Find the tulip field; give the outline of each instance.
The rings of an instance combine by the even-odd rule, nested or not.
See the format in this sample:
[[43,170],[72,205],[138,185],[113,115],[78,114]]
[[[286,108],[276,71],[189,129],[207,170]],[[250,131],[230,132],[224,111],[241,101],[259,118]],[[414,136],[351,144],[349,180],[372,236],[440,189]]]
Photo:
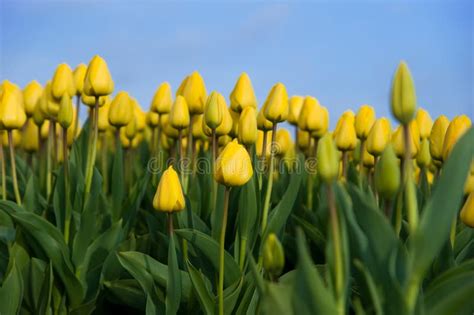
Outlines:
[[417,105],[415,79],[404,61],[398,65],[391,79],[391,90],[387,92],[392,117],[378,116],[373,106],[360,104],[344,112],[330,129],[331,106],[324,107],[315,96],[289,96],[283,82],[272,86],[264,102],[258,103],[249,75],[241,73],[232,91],[208,91],[199,72],[190,73],[177,88],[160,82],[148,105],[138,104],[131,91],[118,91],[114,88],[113,71],[100,56],[94,56],[89,63],[73,68],[64,63],[52,70],[50,82],[32,81],[22,88],[6,79],[0,83],[0,314],[296,314],[474,314],[474,131],[467,115],[431,117],[430,113]]

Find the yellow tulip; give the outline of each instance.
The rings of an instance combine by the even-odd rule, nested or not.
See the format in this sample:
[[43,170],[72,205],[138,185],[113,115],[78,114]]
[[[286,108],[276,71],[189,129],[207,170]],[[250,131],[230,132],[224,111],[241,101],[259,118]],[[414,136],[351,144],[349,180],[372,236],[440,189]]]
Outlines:
[[35,152],[37,151],[39,147],[38,138],[38,127],[34,122],[32,118],[29,118],[26,123],[22,131],[22,148],[27,152]]
[[136,100],[137,99],[131,98],[131,101],[134,112],[134,114],[133,114],[135,118],[137,131],[141,131],[145,130],[146,126],[146,116],[145,112],[141,109],[141,107]]
[[[43,123],[45,119],[45,116],[42,111],[40,105],[39,107],[39,104],[37,105],[33,113],[33,117],[32,117],[34,121],[37,126],[41,126]],[[40,101],[41,103],[41,98]]]
[[272,130],[273,126],[273,123],[266,118],[264,114],[265,108],[265,104],[260,110],[257,115],[257,128],[262,131],[267,131]]
[[107,100],[104,106],[100,107],[98,111],[98,124],[97,122],[98,130],[99,132],[103,132],[107,130],[110,126],[109,121],[109,112],[111,103],[110,98],[107,98]]
[[112,93],[114,89],[114,84],[106,62],[99,56],[97,55],[93,57],[88,66],[86,74],[84,81],[84,93],[89,96],[103,96],[108,95]]
[[390,200],[394,198],[399,188],[400,184],[400,169],[397,158],[394,151],[392,146],[389,144],[384,150],[380,158],[375,167],[374,179],[377,192],[384,198]]
[[240,116],[238,132],[238,136],[239,142],[246,145],[250,145],[256,143],[258,137],[257,118],[256,109],[251,106],[246,106],[242,111]]
[[460,217],[462,222],[466,225],[472,228],[474,228],[474,193],[470,193],[460,213]]
[[118,128],[125,126],[129,123],[131,119],[134,112],[128,93],[121,90],[115,97],[111,103],[108,114],[108,120],[111,125]]
[[375,156],[379,156],[384,150],[386,146],[390,141],[391,135],[391,126],[390,122],[387,118],[383,117],[376,120],[370,131],[368,135],[366,147],[367,151],[371,154]]
[[237,143],[237,139],[226,145],[216,161],[216,169],[214,175],[216,181],[228,187],[231,186],[241,186],[247,183],[253,175],[253,169],[250,157],[245,147]]
[[433,159],[438,161],[442,161],[443,157],[443,146],[444,140],[449,124],[449,120],[446,116],[442,115],[436,119],[434,123],[429,137],[430,145],[430,152]]
[[[160,116],[158,113],[151,111],[146,113],[146,119],[147,125],[148,125],[153,128],[159,126],[159,122]],[[110,110],[109,112],[109,117],[110,115]]]
[[[22,134],[20,130],[19,130],[16,129],[11,131],[12,133],[13,147],[16,148],[22,143]],[[8,146],[9,142],[8,138],[8,134],[6,130],[0,130],[0,134],[1,138],[0,139],[1,145],[6,146]]]
[[[120,131],[120,140],[123,148],[126,149],[127,149],[131,147],[131,141],[127,136],[127,130],[128,124],[126,128],[121,128]],[[132,124],[132,120],[129,124],[129,125]],[[133,137],[132,138],[133,140]]]
[[306,131],[300,130],[298,130],[297,133],[298,140],[297,143],[298,147],[302,150],[309,148],[310,142],[310,133]]
[[306,96],[304,99],[303,104],[298,117],[298,128],[304,131],[309,131],[310,129],[310,125],[309,127],[308,122],[312,122],[314,126],[314,124],[318,119],[316,112],[319,105],[319,101],[315,98],[310,96]]
[[208,127],[212,129],[216,129],[222,122],[223,119],[222,106],[219,105],[219,102],[226,102],[222,95],[215,91],[213,91],[209,96],[206,103],[205,110],[205,122]]
[[268,97],[268,101],[265,107],[264,113],[265,118],[273,123],[277,123],[286,120],[288,113],[288,97],[287,93],[286,88],[282,83],[276,83],[272,89]]
[[[179,131],[173,127],[172,126],[169,120],[170,115],[168,114],[163,114],[162,116],[161,114],[160,122],[163,129],[165,135],[169,137],[174,139],[178,138],[179,134]],[[183,130],[186,131],[186,129]]]
[[190,123],[190,119],[188,107],[187,103],[185,98],[180,95],[178,95],[172,107],[170,114],[170,123],[173,128],[180,130],[188,127]]
[[230,136],[226,135],[223,135],[218,138],[218,146],[220,147],[224,147],[229,143],[233,140],[232,139]]
[[189,114],[193,115],[203,113],[205,103],[207,99],[207,93],[204,81],[200,74],[196,71],[195,71],[183,81],[182,89],[177,91],[180,93],[176,95],[182,95],[186,101],[187,105],[189,109]]
[[287,119],[289,123],[296,126],[298,125],[299,117],[301,111],[303,106],[304,101],[304,97],[295,95],[296,96],[292,96],[289,100],[289,110]]
[[29,117],[33,116],[34,111],[43,92],[43,89],[41,85],[35,80],[33,80],[24,88],[23,93],[24,106],[26,115]]
[[291,136],[288,130],[286,129],[279,129],[276,134],[276,143],[275,150],[277,155],[284,155],[288,152],[290,151],[293,146],[293,142],[291,138]]
[[354,124],[354,114],[351,112],[345,112],[341,117],[337,125],[336,129],[334,133],[334,137],[337,148],[342,151],[350,151],[354,150],[357,143],[357,139],[356,132]]
[[[257,141],[255,146],[256,148],[256,152],[257,156],[261,157],[262,156],[263,142],[264,135],[264,131],[258,130],[257,137]],[[272,131],[265,131],[267,134],[266,144],[265,151],[265,157],[269,157],[271,152],[271,145]]]
[[23,96],[22,92],[19,87],[9,81],[5,80],[2,85],[0,96],[0,128],[9,130],[18,129],[22,128],[27,118],[23,105]]
[[420,141],[420,148],[418,153],[416,157],[416,161],[417,163],[420,168],[426,167],[427,168],[431,163],[431,157],[430,153],[429,140],[426,138]]
[[171,165],[163,174],[158,185],[153,201],[153,206],[155,210],[166,212],[174,212],[183,210],[185,207],[185,201],[181,185],[179,179],[178,175]]
[[231,116],[232,120],[232,127],[229,133],[230,136],[234,138],[239,136],[238,135],[239,124],[240,114],[236,112],[235,112],[231,109],[229,109],[229,112]]
[[231,109],[236,112],[240,113],[243,109],[249,106],[257,109],[257,102],[255,94],[252,85],[251,81],[248,75],[244,71],[239,77],[235,86],[230,95]]
[[319,177],[325,182],[328,183],[336,179],[339,173],[339,154],[337,150],[336,146],[331,135],[327,134],[321,138],[318,143],[317,154],[317,169]]
[[427,138],[430,136],[431,130],[433,126],[433,122],[431,117],[429,113],[425,110],[421,108],[419,108],[416,115],[416,120],[420,134],[420,137],[423,139]]
[[393,114],[401,124],[407,124],[412,120],[416,110],[416,96],[414,83],[409,69],[406,63],[403,60],[399,65],[393,78],[391,96],[391,109]]
[[355,118],[355,126],[357,137],[362,140],[367,139],[370,131],[376,120],[376,117],[374,108],[368,105],[362,105],[359,110]]
[[267,238],[264,244],[263,251],[263,266],[266,272],[274,276],[279,276],[283,270],[285,259],[283,247],[278,239],[274,233],[270,233]]
[[70,128],[68,127],[72,124],[73,118],[73,108],[71,99],[69,95],[68,94],[64,94],[61,99],[59,112],[58,113],[58,120],[57,120],[61,127],[66,128]]
[[447,159],[455,144],[464,134],[471,126],[471,120],[465,115],[461,115],[454,118],[449,125],[446,132],[443,144],[443,161]]
[[163,114],[168,113],[172,110],[171,109],[173,102],[172,98],[171,87],[169,83],[167,82],[163,82],[157,89],[152,100],[152,102],[150,108],[153,111],[159,114]]
[[[418,128],[416,121],[412,121],[409,125],[409,131],[410,135],[409,139],[410,141],[409,145],[410,157],[413,158],[417,155],[420,147],[420,140]],[[396,153],[399,158],[403,157],[405,153],[405,148],[404,133],[403,126],[399,126],[396,130],[392,136],[392,144]]]
[[131,143],[131,147],[134,149],[138,148],[139,144],[140,145],[144,139],[144,137],[143,132],[138,132],[132,140]]
[[84,81],[86,76],[87,70],[87,65],[81,63],[74,69],[73,74],[74,84],[76,92],[76,95],[80,96],[83,92],[84,86]]
[[368,168],[372,168],[375,164],[375,159],[373,155],[368,152],[367,147],[368,146],[364,146],[364,149],[362,153],[362,162],[364,166]]
[[204,114],[200,114],[195,116],[195,120],[192,126],[191,125],[192,133],[193,137],[196,139],[203,139],[203,140],[207,138],[202,127],[204,118]]
[[51,91],[53,98],[59,101],[65,95],[71,97],[75,95],[76,91],[74,84],[73,72],[69,65],[62,63],[57,68],[53,76],[51,83]]
[[227,108],[227,105],[223,96],[221,98],[219,95],[219,99],[218,104],[220,108],[220,112],[222,113],[222,119],[221,123],[216,129],[216,134],[217,136],[221,136],[226,135],[230,133],[233,127],[233,119],[230,112],[230,109]]

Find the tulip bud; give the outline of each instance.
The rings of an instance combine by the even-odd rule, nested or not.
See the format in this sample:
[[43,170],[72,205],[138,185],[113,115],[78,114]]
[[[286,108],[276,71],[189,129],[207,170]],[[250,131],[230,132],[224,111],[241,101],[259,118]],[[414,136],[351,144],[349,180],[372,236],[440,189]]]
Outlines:
[[41,126],[43,123],[45,119],[45,118],[40,106],[36,106],[36,107],[33,113],[33,120],[34,122],[37,126]]
[[83,92],[84,86],[84,82],[86,75],[87,71],[87,67],[85,64],[81,63],[74,69],[73,73],[73,77],[75,89],[76,91],[76,95],[80,96]]
[[[96,102],[96,97],[92,96],[89,96],[85,94],[82,94],[81,99],[82,103],[92,108],[95,106]],[[97,98],[99,99],[98,106],[100,107],[104,105],[106,101],[106,97],[104,96]]]
[[24,107],[26,115],[29,117],[33,116],[33,114],[38,102],[41,97],[43,92],[43,88],[42,87],[37,81],[33,80],[24,88],[23,93]]
[[324,182],[328,183],[336,179],[339,173],[339,154],[337,150],[336,146],[331,135],[327,134],[319,140],[317,151],[317,169],[319,176]]
[[382,154],[380,159],[375,167],[374,179],[375,181],[375,187],[378,193],[385,199],[392,200],[395,196],[398,191],[400,184],[400,169],[397,158],[394,151],[392,145],[387,145]]
[[326,108],[320,105],[319,101],[315,97],[307,96],[304,101],[302,109],[300,113],[298,121],[298,125],[300,129],[310,131],[312,136],[316,138],[321,138],[327,132],[329,125],[329,114]]
[[189,108],[189,114],[193,115],[203,113],[205,104],[207,97],[207,93],[204,81],[200,74],[196,71],[195,71],[185,79],[182,84],[181,91],[179,88],[177,95],[183,96]]
[[195,120],[192,126],[191,126],[193,138],[198,139],[206,139],[206,136],[202,127],[204,118],[204,114],[200,114],[195,116]]
[[137,118],[133,117],[130,122],[126,127],[124,132],[125,137],[130,141],[136,136],[137,132],[137,126],[136,119]]
[[298,124],[299,116],[303,106],[304,100],[305,99],[301,96],[295,96],[297,95],[293,96],[289,99],[289,110],[287,119],[289,123],[295,126],[299,125]]
[[386,146],[390,141],[391,135],[391,127],[390,122],[387,118],[383,117],[376,120],[370,131],[368,135],[367,140],[366,148],[369,153],[375,156],[379,156],[384,150]]
[[127,125],[130,121],[132,117],[133,113],[133,109],[128,92],[120,91],[115,97],[111,103],[108,114],[108,119],[109,123],[115,127],[119,128]]
[[367,139],[370,131],[375,122],[376,118],[374,108],[368,105],[362,105],[359,110],[355,118],[355,126],[357,137],[362,140]]
[[103,96],[108,95],[112,93],[114,89],[114,84],[106,62],[99,56],[97,55],[93,57],[88,66],[86,74],[84,81],[84,93],[89,96]]
[[58,123],[64,128],[70,128],[68,127],[72,124],[73,118],[73,108],[71,98],[67,93],[63,95],[61,99],[60,106],[58,114]]
[[265,108],[265,104],[260,110],[257,115],[257,128],[262,131],[267,131],[272,130],[273,126],[273,124],[271,121],[267,120],[264,114]]
[[309,148],[310,140],[310,133],[305,131],[299,130],[298,131],[298,142],[297,144],[300,149],[304,151],[305,149]]
[[375,164],[375,159],[373,155],[368,152],[367,147],[368,146],[364,146],[364,150],[362,152],[362,162],[364,166],[368,168],[372,168]]
[[141,132],[145,130],[146,126],[146,116],[145,112],[141,109],[141,107],[138,103],[133,97],[131,100],[134,114],[133,114],[135,118],[136,126],[137,131]]
[[[396,130],[392,136],[392,144],[394,149],[397,156],[401,158],[404,156],[406,147],[405,146],[405,138],[403,126],[399,126]],[[416,121],[412,121],[409,125],[410,140],[409,145],[410,155],[413,159],[417,154],[419,150],[420,146],[420,138],[418,128]]]
[[34,122],[32,118],[29,118],[26,123],[22,131],[23,134],[21,138],[22,140],[22,147],[25,151],[30,153],[35,152],[37,151],[39,147],[38,138],[38,127]]
[[433,124],[432,118],[431,117],[427,111],[421,108],[417,110],[416,119],[416,120],[420,134],[421,139],[429,138]]
[[230,133],[233,127],[233,119],[230,112],[230,109],[227,108],[227,105],[223,96],[218,98],[218,104],[220,108],[220,112],[222,113],[222,119],[221,123],[216,129],[216,134],[217,136],[221,136],[226,135]]
[[431,164],[431,158],[429,144],[429,140],[426,138],[421,141],[419,151],[416,157],[416,161],[417,163],[420,168],[427,167]]
[[462,222],[466,225],[472,228],[474,228],[474,193],[470,193],[460,213],[460,217]]
[[236,112],[235,112],[231,109],[229,109],[229,112],[231,116],[232,120],[232,127],[229,133],[229,137],[230,136],[233,138],[238,137],[238,134],[240,114]]
[[[179,134],[179,131],[173,127],[171,125],[169,119],[170,114],[162,114],[161,119],[160,117],[160,122],[162,126],[164,132],[166,136],[167,136],[174,139],[178,138]],[[183,130],[186,131],[186,129]]]
[[251,106],[246,106],[242,111],[240,117],[239,124],[240,128],[238,130],[238,136],[239,142],[246,145],[250,145],[256,143],[258,136],[256,109]]
[[393,114],[401,124],[407,124],[412,120],[416,110],[416,96],[414,83],[409,69],[406,63],[403,60],[399,65],[393,78],[391,96],[391,109]]
[[429,139],[430,143],[430,152],[433,159],[438,161],[442,161],[443,157],[443,146],[445,135],[449,125],[449,120],[446,116],[442,115],[435,120],[431,131]]
[[190,123],[190,119],[188,107],[187,103],[185,99],[185,98],[180,95],[179,94],[176,98],[175,102],[172,107],[170,114],[170,123],[173,128],[180,130],[188,127]]
[[241,186],[247,183],[253,175],[253,169],[249,154],[245,148],[234,140],[226,145],[224,149],[218,157],[216,161],[216,169],[214,175],[216,181],[226,186]]
[[0,96],[0,128],[9,130],[18,129],[22,128],[27,118],[23,106],[23,97],[22,92],[19,87],[9,81],[5,80],[2,85]]
[[257,108],[257,102],[255,94],[252,85],[251,81],[248,75],[244,72],[239,77],[235,86],[230,95],[231,109],[236,112],[239,113],[245,108],[249,106],[254,107],[252,108]]
[[[213,91],[209,96],[205,108],[205,122],[208,127],[212,129],[216,129],[222,122],[223,118],[223,114],[221,110],[223,108],[218,104],[222,101],[223,97],[222,95],[215,91]],[[225,99],[223,101],[225,104]]]
[[[17,148],[22,142],[22,134],[20,130],[14,129],[16,130],[11,130],[12,134],[12,143],[14,148]],[[0,137],[1,135],[0,141],[0,145],[7,146],[9,145],[8,133],[4,130],[0,130]]]
[[153,201],[153,206],[155,210],[166,212],[171,212],[180,211],[185,208],[185,201],[181,185],[179,179],[178,175],[171,165],[162,175],[155,194]]
[[350,151],[354,150],[357,142],[357,138],[354,123],[354,114],[351,112],[345,112],[341,117],[337,125],[334,135],[335,142],[338,149],[342,151]]
[[105,106],[100,107],[98,111],[98,120],[97,124],[99,132],[103,132],[107,130],[110,126],[108,118],[109,117],[109,113],[111,102],[109,97],[107,97],[107,99],[104,105]]
[[51,83],[51,89],[52,97],[57,101],[61,100],[64,95],[71,97],[75,95],[76,91],[74,84],[74,80],[72,71],[68,64],[62,63],[57,68],[53,76]]
[[290,151],[293,146],[293,142],[291,138],[291,136],[288,130],[284,129],[279,129],[276,134],[276,141],[275,148],[276,154],[281,156],[286,154],[286,153]]
[[268,97],[268,102],[265,108],[264,114],[266,119],[267,119],[273,123],[277,123],[286,120],[288,113],[288,97],[287,93],[286,88],[282,83],[276,83],[272,89]]
[[454,118],[449,125],[447,129],[443,144],[443,160],[446,161],[455,144],[464,134],[471,126],[471,120],[465,115],[461,115]]
[[[158,113],[151,111],[146,113],[146,124],[152,128],[159,126],[159,122],[160,116]],[[109,112],[109,117],[110,115],[110,110]]]
[[228,143],[232,142],[232,138],[230,136],[226,135],[223,135],[218,138],[218,146],[221,147],[225,147]]
[[169,83],[165,82],[160,85],[156,91],[151,104],[150,109],[155,112],[159,114],[163,114],[168,113],[172,110],[171,109],[173,102],[172,98],[171,87]]
[[283,247],[278,239],[274,233],[270,233],[265,241],[263,251],[263,266],[266,271],[273,277],[278,277],[283,270],[285,259]]

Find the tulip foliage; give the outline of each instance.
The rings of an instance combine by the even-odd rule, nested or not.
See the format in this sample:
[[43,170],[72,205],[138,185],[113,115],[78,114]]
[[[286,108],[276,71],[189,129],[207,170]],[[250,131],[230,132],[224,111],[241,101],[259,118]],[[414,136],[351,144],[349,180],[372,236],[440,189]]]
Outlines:
[[[242,73],[228,97],[214,90],[208,95],[204,80],[197,71],[187,76],[174,92],[167,81],[158,85],[146,113],[130,92],[115,91],[111,73],[102,57],[97,56],[73,70],[66,64],[60,64],[47,83],[31,82],[23,90],[7,80],[0,84],[0,314],[191,314],[473,314],[474,305],[474,131],[467,116],[431,118],[427,110],[417,108],[414,80],[406,63],[402,62],[394,75],[390,97],[394,120],[376,116],[374,108],[366,104],[343,113],[332,132],[329,125],[330,110],[312,96],[288,96],[286,85],[276,82],[259,108],[249,75]],[[292,127],[288,130],[281,126],[286,122]],[[82,126],[78,117],[87,117]]]

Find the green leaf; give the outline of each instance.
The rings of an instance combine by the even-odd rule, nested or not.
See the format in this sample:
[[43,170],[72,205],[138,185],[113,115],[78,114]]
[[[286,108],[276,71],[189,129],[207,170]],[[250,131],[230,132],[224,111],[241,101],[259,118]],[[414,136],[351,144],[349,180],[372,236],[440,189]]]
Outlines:
[[53,274],[53,267],[51,263],[46,266],[45,270],[42,288],[41,287],[41,292],[39,297],[38,310],[38,314],[52,314],[51,307],[52,293],[54,277]]
[[144,293],[137,280],[133,279],[125,279],[121,280],[107,281],[103,283],[112,296],[112,301],[118,304],[129,306],[144,311],[146,306],[146,297]]
[[19,314],[22,300],[23,296],[23,282],[20,270],[17,267],[16,263],[14,261],[12,267],[7,275],[0,289],[0,314]]
[[[209,260],[216,271],[219,270],[219,244],[213,239],[209,236],[201,232],[193,230],[185,229],[174,230],[176,234],[190,242],[194,246],[200,250],[205,257]],[[224,282],[226,286],[228,286],[236,282],[240,277],[240,270],[238,265],[230,254],[225,250],[224,269],[225,273]]]
[[186,261],[187,268],[192,284],[193,284],[194,292],[196,292],[199,302],[202,308],[206,314],[214,314],[214,301],[215,297],[209,289],[208,279],[192,265],[190,261]]
[[176,314],[179,308],[180,303],[181,299],[181,281],[180,272],[177,259],[176,252],[174,237],[175,236],[171,235],[169,244],[168,257],[168,274],[166,301],[166,315],[172,315]]
[[256,224],[258,208],[257,207],[257,201],[254,181],[253,177],[248,183],[241,188],[239,197],[238,216],[238,223],[239,235],[241,239],[249,239],[249,234],[255,224]]

